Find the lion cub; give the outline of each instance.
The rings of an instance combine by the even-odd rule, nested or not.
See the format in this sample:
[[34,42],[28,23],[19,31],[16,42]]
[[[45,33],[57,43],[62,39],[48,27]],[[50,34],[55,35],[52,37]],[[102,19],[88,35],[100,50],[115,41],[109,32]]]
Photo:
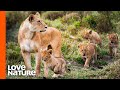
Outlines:
[[118,39],[118,35],[115,33],[111,33],[113,34],[108,34],[109,44],[109,50],[111,57],[115,56],[115,58],[116,58],[118,46],[119,42]]
[[96,48],[96,44],[92,43],[87,43],[81,42],[78,46],[80,53],[80,54],[82,57],[82,58],[85,62],[84,67],[87,68],[88,68],[90,63],[92,59],[93,57],[93,59],[92,63],[96,62],[93,60],[97,60],[97,53]]
[[101,48],[102,43],[102,39],[101,38],[97,32],[90,30],[86,30],[86,28],[83,32],[82,37],[88,40],[92,43],[98,44]]
[[52,55],[52,49],[48,49],[50,50],[45,50],[41,52],[42,59],[44,62],[44,77],[47,78],[48,76],[49,69],[51,69],[54,73],[55,74],[51,77],[54,77],[63,76],[66,70],[66,64],[65,60],[61,57],[62,58],[57,58]]

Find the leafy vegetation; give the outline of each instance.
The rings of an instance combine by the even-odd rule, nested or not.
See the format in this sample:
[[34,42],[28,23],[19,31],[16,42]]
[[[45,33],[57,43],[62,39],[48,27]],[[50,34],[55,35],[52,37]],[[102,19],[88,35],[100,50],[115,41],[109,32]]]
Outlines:
[[[120,12],[118,11],[76,11],[45,11],[41,11],[41,17],[48,26],[51,26],[56,28],[60,30],[62,34],[62,48],[61,48],[63,56],[64,56],[66,61],[69,63],[68,65],[71,70],[71,72],[70,73],[66,73],[64,77],[61,79],[68,79],[66,78],[73,79],[111,79],[120,78],[120,59],[119,54],[117,58],[118,59],[111,59],[109,55],[108,43],[107,34],[111,32],[115,32],[119,34],[119,38],[120,36],[120,30],[119,32],[120,26]],[[20,48],[17,41],[17,35],[19,28],[20,25],[25,18],[31,13],[34,13],[29,11],[25,11],[27,12],[19,11],[8,11],[7,14],[7,39],[6,46],[7,50],[6,52],[7,58],[6,56],[7,61],[7,65],[12,65],[12,64],[16,65],[20,64],[20,65],[24,64],[23,59],[20,52]],[[98,32],[100,35],[102,39],[102,47],[97,47],[98,51],[98,59],[93,66],[92,64],[91,67],[89,69],[85,69],[83,68],[84,62],[81,57],[78,50],[78,46],[79,42],[85,41],[84,40],[81,36],[82,27],[83,28],[89,28]],[[36,77],[22,77],[24,76],[17,77],[9,76],[6,78],[29,78],[36,79]],[[33,68],[35,66],[35,62],[33,56],[32,58],[32,64]],[[42,65],[41,75],[42,76],[38,78],[41,79],[43,75],[43,67]],[[54,73],[50,72],[50,76]],[[119,52],[120,50],[120,46],[118,51]],[[103,68],[98,68],[101,67]]]

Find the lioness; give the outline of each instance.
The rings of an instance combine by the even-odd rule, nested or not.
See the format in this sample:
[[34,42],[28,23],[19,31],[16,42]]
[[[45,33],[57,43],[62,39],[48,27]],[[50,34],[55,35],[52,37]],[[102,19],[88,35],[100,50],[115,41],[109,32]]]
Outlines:
[[48,77],[49,69],[51,69],[54,73],[55,74],[51,77],[54,77],[63,76],[66,71],[67,70],[68,70],[66,66],[66,62],[65,62],[64,58],[60,57],[62,58],[57,58],[52,55],[52,49],[47,50],[41,51],[42,61],[43,59],[44,65],[44,77],[47,78]]
[[41,53],[40,53],[42,49],[45,49],[49,46],[47,45],[51,45],[51,46],[53,50],[53,55],[56,57],[61,57],[61,32],[58,30],[52,27],[48,27],[43,21],[40,17],[40,15],[38,12],[35,14],[30,14],[27,18],[21,25],[19,29],[18,36],[18,42],[20,46],[22,55],[23,56],[26,67],[27,70],[31,70],[32,69],[31,64],[31,53],[33,53],[37,56],[35,56],[36,66],[35,70],[36,72],[36,76],[39,76],[40,74],[40,67],[41,57]]
[[97,60],[97,56],[96,45],[93,43],[87,43],[81,42],[78,46],[80,53],[80,54],[82,58],[85,62],[84,67],[87,68],[89,67],[90,62],[92,59],[93,58],[93,62],[92,60],[93,64],[95,61],[94,60]]
[[87,39],[92,43],[98,44],[101,48],[102,42],[102,40],[98,33],[92,30],[85,29],[82,35],[83,38]]
[[113,34],[108,34],[109,44],[109,50],[111,57],[115,56],[115,58],[116,58],[118,46],[119,42],[118,39],[118,35],[115,33],[111,33]]

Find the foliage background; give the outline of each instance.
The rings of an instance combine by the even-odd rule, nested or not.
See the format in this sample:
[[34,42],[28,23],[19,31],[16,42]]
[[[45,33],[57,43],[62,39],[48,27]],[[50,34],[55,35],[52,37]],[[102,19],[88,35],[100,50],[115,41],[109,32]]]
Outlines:
[[[71,73],[67,73],[62,79],[70,78],[71,79],[86,79],[93,78],[102,79],[106,79],[120,78],[120,58],[119,54],[120,48],[119,46],[118,56],[117,59],[111,59],[108,52],[108,43],[107,34],[113,32],[118,33],[119,37],[120,35],[120,30],[119,32],[120,26],[120,11],[38,11],[41,15],[41,17],[48,26],[50,26],[54,27],[58,29],[62,32],[62,51],[63,55],[68,63],[69,63],[68,66],[71,70]],[[6,42],[7,52],[6,50],[7,58],[6,56],[7,61],[7,65],[19,65],[24,64],[23,59],[20,53],[20,49],[18,44],[17,41],[17,37],[19,28],[21,23],[27,18],[29,14],[33,13],[33,14],[37,12],[35,11],[7,11],[7,23]],[[80,56],[79,53],[77,46],[80,43],[78,42],[86,41],[81,37],[81,33],[83,29],[84,28],[88,28],[97,32],[98,32],[103,40],[103,45],[101,49],[99,49],[99,57],[95,64],[90,67],[89,69],[85,70],[83,67],[84,62],[83,61]],[[11,76],[7,76],[7,78],[32,78],[34,79],[35,77]],[[32,64],[34,70],[35,62],[33,56],[32,57]],[[40,79],[43,75],[43,64],[42,66],[42,70],[41,77],[39,77]],[[50,77],[52,74],[52,72],[50,72]]]

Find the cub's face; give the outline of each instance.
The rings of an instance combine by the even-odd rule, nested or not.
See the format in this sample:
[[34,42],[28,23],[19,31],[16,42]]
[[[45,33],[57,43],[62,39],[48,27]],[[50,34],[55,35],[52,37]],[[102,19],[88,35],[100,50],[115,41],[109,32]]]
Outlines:
[[46,31],[47,27],[47,26],[40,17],[40,14],[37,12],[34,16],[34,14],[29,15],[28,20],[30,24],[29,25],[29,29],[34,32],[42,32]]
[[81,56],[84,57],[86,56],[86,45],[84,43],[80,43],[78,46],[80,53]]
[[108,39],[110,40],[110,43],[114,43],[118,42],[118,35],[114,33],[108,35]]
[[78,47],[81,55],[84,60],[86,58],[92,56],[96,53],[95,51],[96,45],[92,43],[86,43],[88,44],[84,43],[80,43]]
[[41,56],[43,61],[47,61],[51,58],[52,50],[50,49],[48,50],[41,51]]

